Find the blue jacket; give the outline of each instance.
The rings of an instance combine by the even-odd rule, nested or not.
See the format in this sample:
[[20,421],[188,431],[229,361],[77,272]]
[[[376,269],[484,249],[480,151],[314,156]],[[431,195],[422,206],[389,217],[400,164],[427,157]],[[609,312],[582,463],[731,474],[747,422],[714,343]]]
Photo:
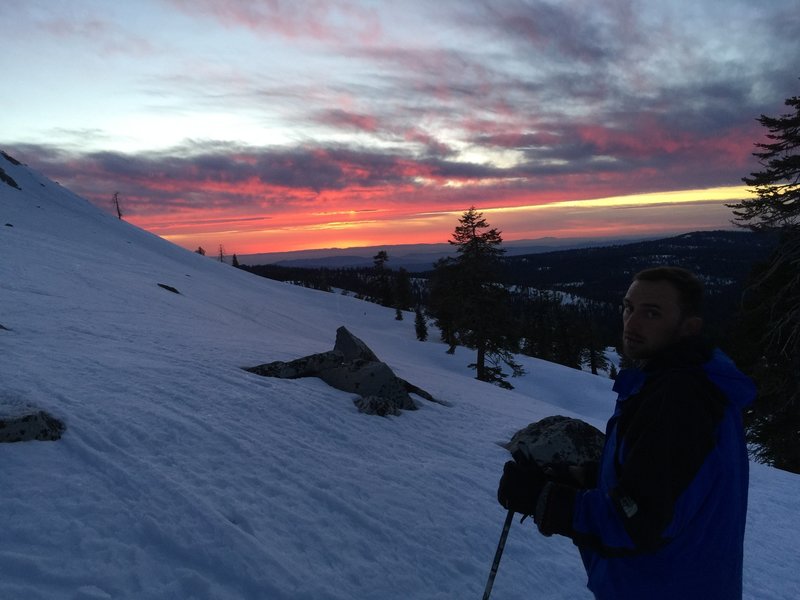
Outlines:
[[688,340],[639,369],[622,370],[613,386],[618,395],[615,411],[607,426],[606,437],[596,488],[576,493],[570,535],[579,547],[588,575],[588,586],[599,600],[739,599],[742,593],[743,542],[748,494],[748,458],[741,419],[741,410],[755,398],[755,387],[722,352],[702,345],[698,340]]

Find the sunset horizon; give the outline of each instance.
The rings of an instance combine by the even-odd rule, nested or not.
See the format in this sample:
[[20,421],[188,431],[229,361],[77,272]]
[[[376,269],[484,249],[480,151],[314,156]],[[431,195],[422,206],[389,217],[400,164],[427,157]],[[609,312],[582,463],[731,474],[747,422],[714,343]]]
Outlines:
[[714,3],[550,2],[546,0],[408,2],[401,5],[365,0],[329,0],[288,4],[239,0],[146,0],[136,5],[79,0],[68,5],[43,2],[8,4],[0,8],[0,30],[8,48],[0,58],[9,93],[2,114],[0,149],[114,215],[113,195],[117,193],[123,219],[185,248],[244,255],[323,248],[447,242],[462,212],[473,206],[508,240],[581,237],[607,238],[733,228],[730,204],[751,197],[741,180],[759,167],[752,153],[765,138],[757,117],[782,112],[784,99],[798,92],[798,15],[792,0],[777,0],[761,7],[735,0],[722,7]]
[[[223,246],[227,255],[239,255],[297,252],[309,250],[364,248],[397,245],[447,244],[461,215],[472,206],[483,214],[490,226],[498,228],[505,242],[550,239],[623,239],[624,238],[667,236],[691,231],[734,229],[738,227],[732,223],[733,216],[725,204],[747,197],[744,185],[716,188],[711,190],[688,190],[517,206],[475,206],[473,205],[453,210],[385,216],[383,220],[380,214],[364,220],[348,220],[325,221],[300,226],[295,222],[272,224],[272,228],[265,223],[262,230],[258,219],[244,224],[257,228],[249,232],[245,228],[237,231],[221,230],[210,234],[189,233],[170,233],[177,226],[168,224],[163,230],[159,224],[133,223],[191,251],[200,247],[215,254],[219,246]],[[601,219],[595,216],[592,224],[585,227],[568,226],[574,215],[585,215],[587,211],[610,211],[609,217]],[[642,223],[640,217],[626,224],[626,219],[616,216],[626,211],[648,212],[654,220],[648,223]],[[666,211],[684,208],[683,219],[664,222],[659,218]],[[308,241],[285,245],[271,241],[283,235],[300,240],[303,232],[308,232]],[[541,227],[531,227],[531,221],[543,223]],[[412,237],[409,232],[419,230],[419,237]],[[686,210],[693,203],[695,211]],[[255,241],[247,243],[248,236]]]

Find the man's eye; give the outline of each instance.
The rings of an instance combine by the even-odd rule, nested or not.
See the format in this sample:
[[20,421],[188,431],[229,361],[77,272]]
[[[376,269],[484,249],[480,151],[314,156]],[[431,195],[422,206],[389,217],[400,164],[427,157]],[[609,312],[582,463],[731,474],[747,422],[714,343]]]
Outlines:
[[660,312],[655,310],[647,310],[646,313],[647,318],[652,319],[656,319],[661,317]]

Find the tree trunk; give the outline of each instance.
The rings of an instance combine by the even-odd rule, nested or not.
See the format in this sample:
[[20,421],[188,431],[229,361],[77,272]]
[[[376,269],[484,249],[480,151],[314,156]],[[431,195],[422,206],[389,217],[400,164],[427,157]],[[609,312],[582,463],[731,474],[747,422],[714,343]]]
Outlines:
[[488,381],[486,374],[485,366],[486,344],[484,340],[480,340],[477,347],[476,370],[476,378],[481,381]]
[[598,353],[592,340],[589,346],[589,359],[591,372],[594,376],[598,374]]

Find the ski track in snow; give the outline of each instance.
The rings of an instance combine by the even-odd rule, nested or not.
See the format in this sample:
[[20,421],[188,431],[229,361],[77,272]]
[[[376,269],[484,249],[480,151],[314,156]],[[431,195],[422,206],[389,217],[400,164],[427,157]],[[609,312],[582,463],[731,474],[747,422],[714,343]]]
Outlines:
[[[415,341],[412,312],[398,323],[393,311],[337,294],[327,294],[258,278],[179,248],[108,215],[26,167],[3,164],[24,191],[0,185],[0,223],[14,224],[0,229],[0,323],[10,330],[0,330],[0,407],[28,406],[47,410],[67,422],[63,440],[0,445],[1,489],[0,599],[447,599],[481,597],[505,515],[494,496],[506,452],[496,444],[526,424],[552,414],[576,415],[602,428],[613,406],[611,381],[522,356],[527,373],[511,392],[476,382],[466,366],[473,358],[465,348],[447,356],[441,343]],[[401,376],[452,405],[444,406],[419,400],[420,410],[385,419],[357,413],[350,396],[315,379],[277,380],[249,374],[240,368],[330,350],[339,325],[345,325]],[[800,563],[793,549],[800,532],[797,504],[800,477],[753,464],[746,545],[745,598],[794,599],[800,586]],[[530,520],[512,527],[492,596],[500,600],[590,598],[577,551],[568,539],[540,537]],[[157,287],[158,282],[178,288],[180,296]]]

